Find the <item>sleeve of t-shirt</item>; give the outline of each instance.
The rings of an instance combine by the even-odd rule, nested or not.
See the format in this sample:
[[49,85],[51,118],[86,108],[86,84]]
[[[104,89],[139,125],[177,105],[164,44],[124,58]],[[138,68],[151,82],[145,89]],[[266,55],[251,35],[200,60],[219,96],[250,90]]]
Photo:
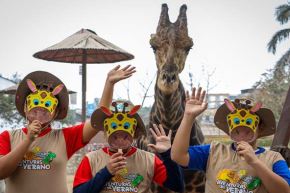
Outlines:
[[154,174],[153,181],[158,184],[160,185],[164,185],[163,184],[167,177],[167,173],[166,168],[162,161],[159,157],[155,155],[154,158],[155,156],[154,165]]
[[272,169],[274,173],[275,173],[284,179],[288,184],[290,187],[290,172],[287,164],[285,160],[280,160],[278,161],[273,164],[273,168]]
[[8,154],[11,150],[10,139],[9,132],[7,131],[5,131],[1,133],[0,136],[0,155],[4,155]]
[[100,192],[103,188],[106,183],[113,177],[109,172],[107,168],[107,167],[102,168],[101,170],[96,173],[94,177],[93,178],[92,174],[89,161],[87,157],[85,156],[77,170],[74,181],[73,186],[73,193],[93,193]]
[[190,169],[197,170],[201,170],[205,171],[206,169],[207,161],[209,156],[210,148],[210,144],[205,144],[207,145],[200,145],[190,146],[188,150],[190,161],[189,159],[188,168]]
[[79,124],[81,125],[76,125],[71,127],[65,128],[64,127],[63,132],[66,144],[67,154],[68,159],[78,150],[86,145],[88,143],[83,143],[83,132],[84,124]]
[[81,162],[76,172],[73,184],[73,187],[75,187],[88,181],[92,179],[92,174],[90,165],[89,160],[87,156],[85,156]]
[[184,190],[183,176],[181,170],[181,169],[175,162],[171,160],[171,154],[170,156],[171,149],[170,149],[165,152],[161,153],[160,152],[161,159],[155,155],[155,158],[154,163],[155,161],[154,170],[154,176],[153,181],[162,186],[168,188],[173,191],[176,192],[183,192]]

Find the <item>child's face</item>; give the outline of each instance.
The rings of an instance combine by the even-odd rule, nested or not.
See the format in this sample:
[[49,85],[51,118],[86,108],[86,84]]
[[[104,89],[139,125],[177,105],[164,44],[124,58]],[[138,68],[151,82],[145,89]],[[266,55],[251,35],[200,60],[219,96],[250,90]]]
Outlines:
[[251,142],[255,140],[256,138],[256,134],[249,128],[244,126],[240,126],[236,128],[230,133],[230,135],[231,139],[236,142],[244,141],[249,142]]
[[111,148],[116,150],[121,149],[125,150],[131,147],[133,140],[132,136],[128,133],[123,131],[116,131],[115,133],[111,134],[109,138],[108,137],[108,142]]

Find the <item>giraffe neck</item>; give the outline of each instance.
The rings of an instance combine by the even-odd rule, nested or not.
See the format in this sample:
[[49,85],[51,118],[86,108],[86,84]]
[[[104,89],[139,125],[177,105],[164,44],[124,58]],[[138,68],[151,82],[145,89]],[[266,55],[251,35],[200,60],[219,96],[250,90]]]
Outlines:
[[175,133],[179,126],[183,116],[184,110],[185,93],[184,90],[182,83],[180,82],[177,90],[173,93],[169,94],[165,94],[159,89],[157,85],[155,85],[155,95],[154,97],[155,101],[152,108],[151,112],[150,121],[150,125],[151,127],[153,123],[159,124],[163,123],[162,124],[165,130],[169,131],[171,129]]

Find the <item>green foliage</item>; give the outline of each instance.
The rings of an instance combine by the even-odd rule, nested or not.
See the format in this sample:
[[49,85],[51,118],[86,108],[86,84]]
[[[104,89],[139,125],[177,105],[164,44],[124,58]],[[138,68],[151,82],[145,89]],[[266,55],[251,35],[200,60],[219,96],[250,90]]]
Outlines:
[[76,114],[75,110],[69,109],[68,112],[67,116],[65,119],[58,121],[63,125],[67,125],[65,126],[74,125],[76,124],[77,117],[76,119]]
[[[275,33],[268,44],[268,51],[273,53],[274,55],[276,51],[277,44],[283,41],[289,37],[290,29],[288,28],[280,30],[279,31]],[[288,22],[290,15],[290,4],[288,3],[287,3],[276,8],[276,13],[275,11],[276,19],[276,20],[282,24],[282,25]]]
[[3,121],[0,125],[3,128],[14,128],[24,124],[24,119],[22,116],[21,117],[16,109],[16,108],[13,95],[10,95],[0,94],[0,117]]
[[[277,62],[274,67],[274,68],[263,74],[261,80],[257,82],[253,87],[256,88],[256,92],[254,92],[252,97],[262,102],[266,107],[271,109],[275,115],[276,121],[278,121],[283,108],[284,102],[289,88],[290,78],[289,61],[290,63],[290,50],[288,50]],[[286,40],[290,34],[290,29],[286,28],[278,31],[271,39],[268,45],[268,51],[275,54],[277,45],[279,43]],[[290,16],[290,4],[288,3],[276,8],[276,17],[277,21],[283,24],[287,23]]]
[[277,122],[279,120],[283,107],[284,103],[289,87],[289,71],[284,69],[285,70],[283,70],[275,68],[273,70],[267,71],[269,72],[263,74],[263,78],[258,82],[256,84],[254,87],[256,88],[256,92],[253,93],[252,97],[257,101],[261,101],[265,107],[266,107],[272,110],[275,116]]

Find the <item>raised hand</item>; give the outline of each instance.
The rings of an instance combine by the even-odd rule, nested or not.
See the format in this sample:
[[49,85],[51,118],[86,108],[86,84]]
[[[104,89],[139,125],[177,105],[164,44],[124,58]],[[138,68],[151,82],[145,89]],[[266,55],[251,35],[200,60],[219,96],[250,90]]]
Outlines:
[[119,152],[115,153],[110,157],[110,158],[109,162],[106,167],[107,167],[108,171],[113,175],[114,175],[120,170],[124,168],[125,168],[126,164],[127,164],[125,160],[126,159],[123,155],[123,153]]
[[153,124],[154,132],[152,128],[150,128],[150,132],[151,132],[154,139],[156,143],[157,144],[148,144],[148,147],[152,148],[155,151],[159,153],[161,153],[165,152],[169,149],[171,148],[171,137],[172,131],[171,129],[166,137],[166,135],[164,130],[161,124],[159,125],[159,129],[156,124]]
[[204,101],[206,92],[201,90],[203,89],[200,86],[197,91],[196,93],[196,89],[195,86],[192,90],[192,92],[190,96],[188,91],[186,91],[186,97],[185,114],[193,117],[195,117],[194,118],[201,114],[202,112],[206,110],[207,106],[207,103]]
[[107,79],[108,79],[108,81],[114,84],[119,81],[130,77],[131,75],[132,77],[132,74],[136,72],[135,67],[130,65],[125,66],[124,68],[120,69],[120,65],[117,66],[110,71],[109,71]]
[[27,127],[28,131],[27,132],[27,137],[29,141],[33,141],[35,138],[36,137],[38,136],[41,130],[41,122],[37,120],[35,120],[30,123],[29,124]]

